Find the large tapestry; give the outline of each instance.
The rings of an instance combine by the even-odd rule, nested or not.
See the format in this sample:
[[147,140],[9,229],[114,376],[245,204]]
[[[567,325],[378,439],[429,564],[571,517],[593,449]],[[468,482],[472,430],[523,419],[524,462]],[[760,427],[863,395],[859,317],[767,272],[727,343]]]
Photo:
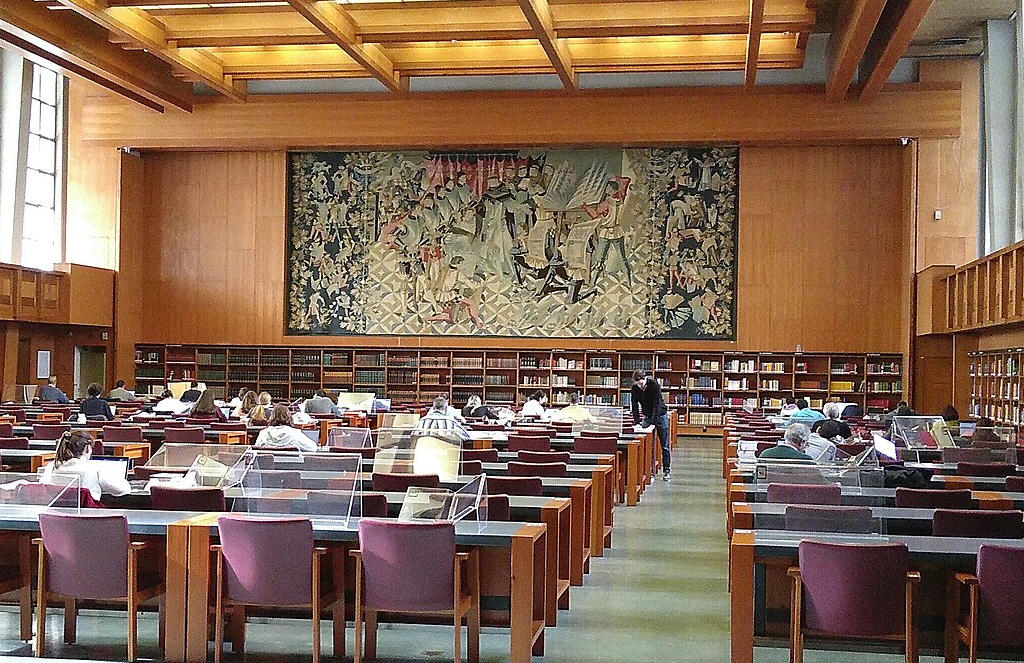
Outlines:
[[461,335],[697,339],[731,339],[735,337],[738,182],[738,148],[708,147],[680,149],[513,150],[483,153],[447,152],[383,152],[291,153],[289,194],[287,328],[289,334]]

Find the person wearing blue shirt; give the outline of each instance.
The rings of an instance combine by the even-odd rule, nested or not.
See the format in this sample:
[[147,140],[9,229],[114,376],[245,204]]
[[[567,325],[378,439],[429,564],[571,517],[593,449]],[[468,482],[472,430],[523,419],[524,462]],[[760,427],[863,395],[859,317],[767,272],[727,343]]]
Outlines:
[[41,401],[50,402],[54,402],[62,404],[67,404],[70,402],[65,393],[56,386],[57,380],[55,376],[48,377],[48,383],[39,389],[37,396]]
[[797,400],[796,404],[799,409],[790,416],[790,423],[804,423],[822,420],[826,418],[821,412],[811,409],[807,400],[802,398]]

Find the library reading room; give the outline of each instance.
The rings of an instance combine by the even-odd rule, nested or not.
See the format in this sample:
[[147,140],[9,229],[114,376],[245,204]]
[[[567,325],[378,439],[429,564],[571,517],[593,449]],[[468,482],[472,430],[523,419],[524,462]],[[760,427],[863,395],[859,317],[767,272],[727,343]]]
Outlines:
[[1024,17],[1021,0],[0,0],[0,661],[198,663],[945,663],[1024,660]]

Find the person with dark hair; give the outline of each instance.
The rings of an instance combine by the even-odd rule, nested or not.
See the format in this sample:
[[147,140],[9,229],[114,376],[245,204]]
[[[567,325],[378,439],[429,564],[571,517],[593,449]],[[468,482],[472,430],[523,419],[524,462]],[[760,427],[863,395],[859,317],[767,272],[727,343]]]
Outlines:
[[198,382],[194,380],[191,383],[191,387],[182,394],[179,400],[183,402],[192,403],[198,402],[203,392],[198,389]]
[[948,424],[958,424],[960,419],[959,411],[952,404],[948,404],[943,410],[941,414],[942,419]]
[[226,422],[228,418],[220,408],[215,405],[213,392],[208,389],[201,393],[199,399],[192,408],[189,413],[189,417],[193,419],[204,419],[212,421]]
[[537,390],[530,395],[530,396],[523,406],[519,414],[520,418],[544,418],[546,413],[544,405],[547,401],[547,396],[543,391]]
[[780,409],[780,416],[790,416],[800,410],[796,403],[796,399],[792,397],[786,397],[783,405]]
[[227,405],[232,408],[237,408],[241,405],[242,401],[245,396],[245,394],[252,390],[246,387],[241,387],[236,395]]
[[54,402],[67,405],[70,401],[64,392],[57,387],[57,378],[54,376],[50,376],[47,381],[38,391],[37,397],[42,401],[49,402]]
[[259,434],[254,447],[266,449],[292,449],[303,452],[316,452],[318,448],[314,441],[292,425],[292,416],[287,406],[280,404],[273,407],[266,426]]
[[1009,440],[1003,440],[999,435],[995,428],[995,423],[990,417],[980,417],[977,421],[974,429],[969,439],[972,446],[991,448],[1006,448],[1009,444]]
[[63,434],[57,443],[54,459],[43,468],[40,481],[49,485],[64,485],[65,483],[55,479],[55,475],[66,477],[78,477],[80,486],[88,490],[93,500],[99,501],[104,493],[119,497],[131,492],[131,486],[127,479],[114,477],[107,473],[102,473],[89,461],[92,455],[93,441],[87,434],[81,431],[68,431]]
[[656,431],[662,454],[663,481],[669,482],[671,478],[671,453],[669,435],[669,424],[668,411],[663,398],[660,384],[652,377],[648,377],[646,371],[639,369],[634,371],[632,375],[633,383],[631,387],[632,415],[635,424],[646,427],[653,426]]
[[482,403],[480,396],[472,395],[467,400],[467,402],[462,411],[463,418],[476,418],[483,419],[487,421],[491,421],[498,420],[498,415],[488,406]]
[[235,407],[232,413],[232,418],[242,419],[246,419],[251,411],[257,406],[257,396],[256,392],[252,390],[247,390],[243,396],[238,406]]
[[107,396],[108,400],[128,401],[135,400],[135,394],[125,388],[125,380],[117,380],[115,384],[115,388],[110,391]]
[[826,419],[825,415],[818,411],[810,408],[809,403],[806,399],[801,398],[796,401],[798,410],[790,416],[790,423],[804,423],[809,425],[816,421]]
[[305,401],[304,406],[304,412],[307,414],[332,414],[339,417],[343,412],[328,395],[324,389],[317,389],[313,397]]
[[833,442],[837,437],[843,440],[850,438],[853,434],[849,425],[845,422],[833,419],[827,419],[815,423],[816,429],[812,428],[812,432],[816,432],[820,437]]
[[88,397],[82,401],[79,412],[87,417],[103,417],[108,421],[114,420],[114,416],[108,403],[100,397],[102,390],[99,384],[94,382],[89,385],[87,389]]

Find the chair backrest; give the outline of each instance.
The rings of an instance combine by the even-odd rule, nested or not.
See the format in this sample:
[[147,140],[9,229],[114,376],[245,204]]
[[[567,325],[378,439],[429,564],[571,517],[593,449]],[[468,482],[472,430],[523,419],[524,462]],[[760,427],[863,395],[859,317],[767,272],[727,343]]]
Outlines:
[[517,460],[522,462],[535,463],[569,463],[571,456],[570,452],[542,452],[528,451],[524,450],[517,453]]
[[230,516],[220,516],[217,522],[224,560],[224,595],[230,600],[252,605],[308,605],[312,599],[312,569],[313,539],[312,524],[309,519],[264,519]]
[[459,474],[464,475],[478,475],[483,473],[483,465],[481,461],[477,460],[464,460],[459,463]]
[[164,430],[165,442],[170,443],[201,443],[205,441],[205,430],[200,427],[166,427]]
[[143,435],[141,427],[127,426],[104,426],[102,429],[102,439],[106,442],[118,442],[139,443],[143,442]]
[[499,453],[497,449],[493,448],[485,449],[463,449],[461,455],[462,461],[470,461],[472,460],[484,462],[499,462]]
[[956,474],[960,476],[991,477],[1004,477],[1013,475],[1016,469],[1015,465],[1007,463],[988,463],[958,462],[956,469]]
[[470,429],[476,431],[505,431],[505,425],[500,423],[490,424],[482,422],[475,422],[470,425]]
[[533,424],[528,425],[521,425],[516,427],[514,434],[526,436],[541,436],[553,438],[557,435],[557,431],[555,428],[548,426],[540,426]]
[[785,511],[785,529],[792,531],[849,533],[871,533],[875,529],[870,507],[818,505],[788,505]]
[[404,492],[410,487],[438,488],[441,480],[437,474],[385,473],[373,473],[371,482],[373,490],[379,492]]
[[949,447],[941,449],[941,459],[943,463],[959,463],[963,462],[978,463],[988,463],[994,460],[993,455],[991,450],[987,448],[970,448]]
[[15,421],[20,423],[26,421],[26,411],[22,408],[12,408],[6,407],[2,409],[2,414],[7,416],[11,416],[15,417]]
[[979,609],[978,634],[982,645],[1001,647],[1024,647],[1024,604],[1021,600],[1020,588],[1024,586],[1024,549],[997,545],[982,545],[978,551],[977,574],[979,582]]
[[841,489],[839,485],[833,484],[804,484],[770,483],[767,488],[767,502],[772,503],[825,505],[841,505]]
[[360,519],[358,527],[363,573],[364,603],[368,609],[407,612],[453,610],[454,604],[455,528],[452,522],[411,523],[392,520]]
[[[379,518],[387,518],[389,509],[387,498],[383,493],[371,492],[362,492],[359,508],[361,517]],[[356,506],[354,503],[353,509],[354,511]]]
[[487,521],[507,521],[511,520],[510,511],[510,500],[508,495],[491,494],[487,496]]
[[577,453],[600,454],[613,454],[617,453],[617,439],[613,438],[592,437],[587,435],[582,435],[575,438],[573,445],[573,451]]
[[212,487],[178,488],[156,485],[152,485],[150,489],[151,499],[151,507],[156,510],[177,511],[222,512],[227,510],[224,491],[220,488]]
[[550,451],[551,447],[551,438],[546,436],[538,435],[522,435],[513,433],[508,435],[508,451],[513,452],[518,452],[523,450],[532,451]]
[[590,437],[619,440],[620,433],[615,431],[587,431],[582,434]]
[[247,431],[247,425],[243,422],[224,422],[214,421],[208,424],[211,430],[222,431],[239,431],[243,432]]
[[1024,476],[1008,476],[1006,479],[1006,488],[1007,492],[1024,492]]
[[906,574],[909,569],[909,552],[904,544],[860,545],[839,544],[804,540],[799,543],[799,565],[805,592],[805,624],[806,628],[840,636],[883,636],[904,634],[905,625],[905,592]]
[[127,596],[127,562],[129,538],[127,519],[122,515],[62,514],[43,512],[38,517],[46,554],[47,574],[46,590],[72,598],[83,599],[106,599]]
[[1024,514],[1017,510],[974,510],[936,509],[933,519],[933,536],[944,536],[980,538],[1006,538],[1017,539],[1024,538]]
[[956,509],[971,509],[976,507],[970,489],[943,490],[939,489],[918,489],[898,487],[895,492],[895,506],[901,508]]
[[300,471],[293,471],[266,469],[261,469],[259,473],[259,478],[262,488],[283,489],[281,488],[296,489],[301,488],[302,480]]
[[29,442],[28,438],[20,437],[0,437],[0,449],[23,450],[29,449]]
[[71,431],[71,426],[66,424],[33,424],[32,428],[33,432],[33,438],[41,440],[55,440],[59,438],[66,432]]
[[508,462],[508,472],[510,476],[517,477],[563,477],[567,476],[567,467],[565,463],[532,463],[513,461]]
[[489,477],[487,479],[487,490],[489,495],[497,494],[527,496],[543,496],[543,484],[541,478],[536,476],[524,477]]
[[14,437],[13,424],[8,422],[0,423],[0,437]]

